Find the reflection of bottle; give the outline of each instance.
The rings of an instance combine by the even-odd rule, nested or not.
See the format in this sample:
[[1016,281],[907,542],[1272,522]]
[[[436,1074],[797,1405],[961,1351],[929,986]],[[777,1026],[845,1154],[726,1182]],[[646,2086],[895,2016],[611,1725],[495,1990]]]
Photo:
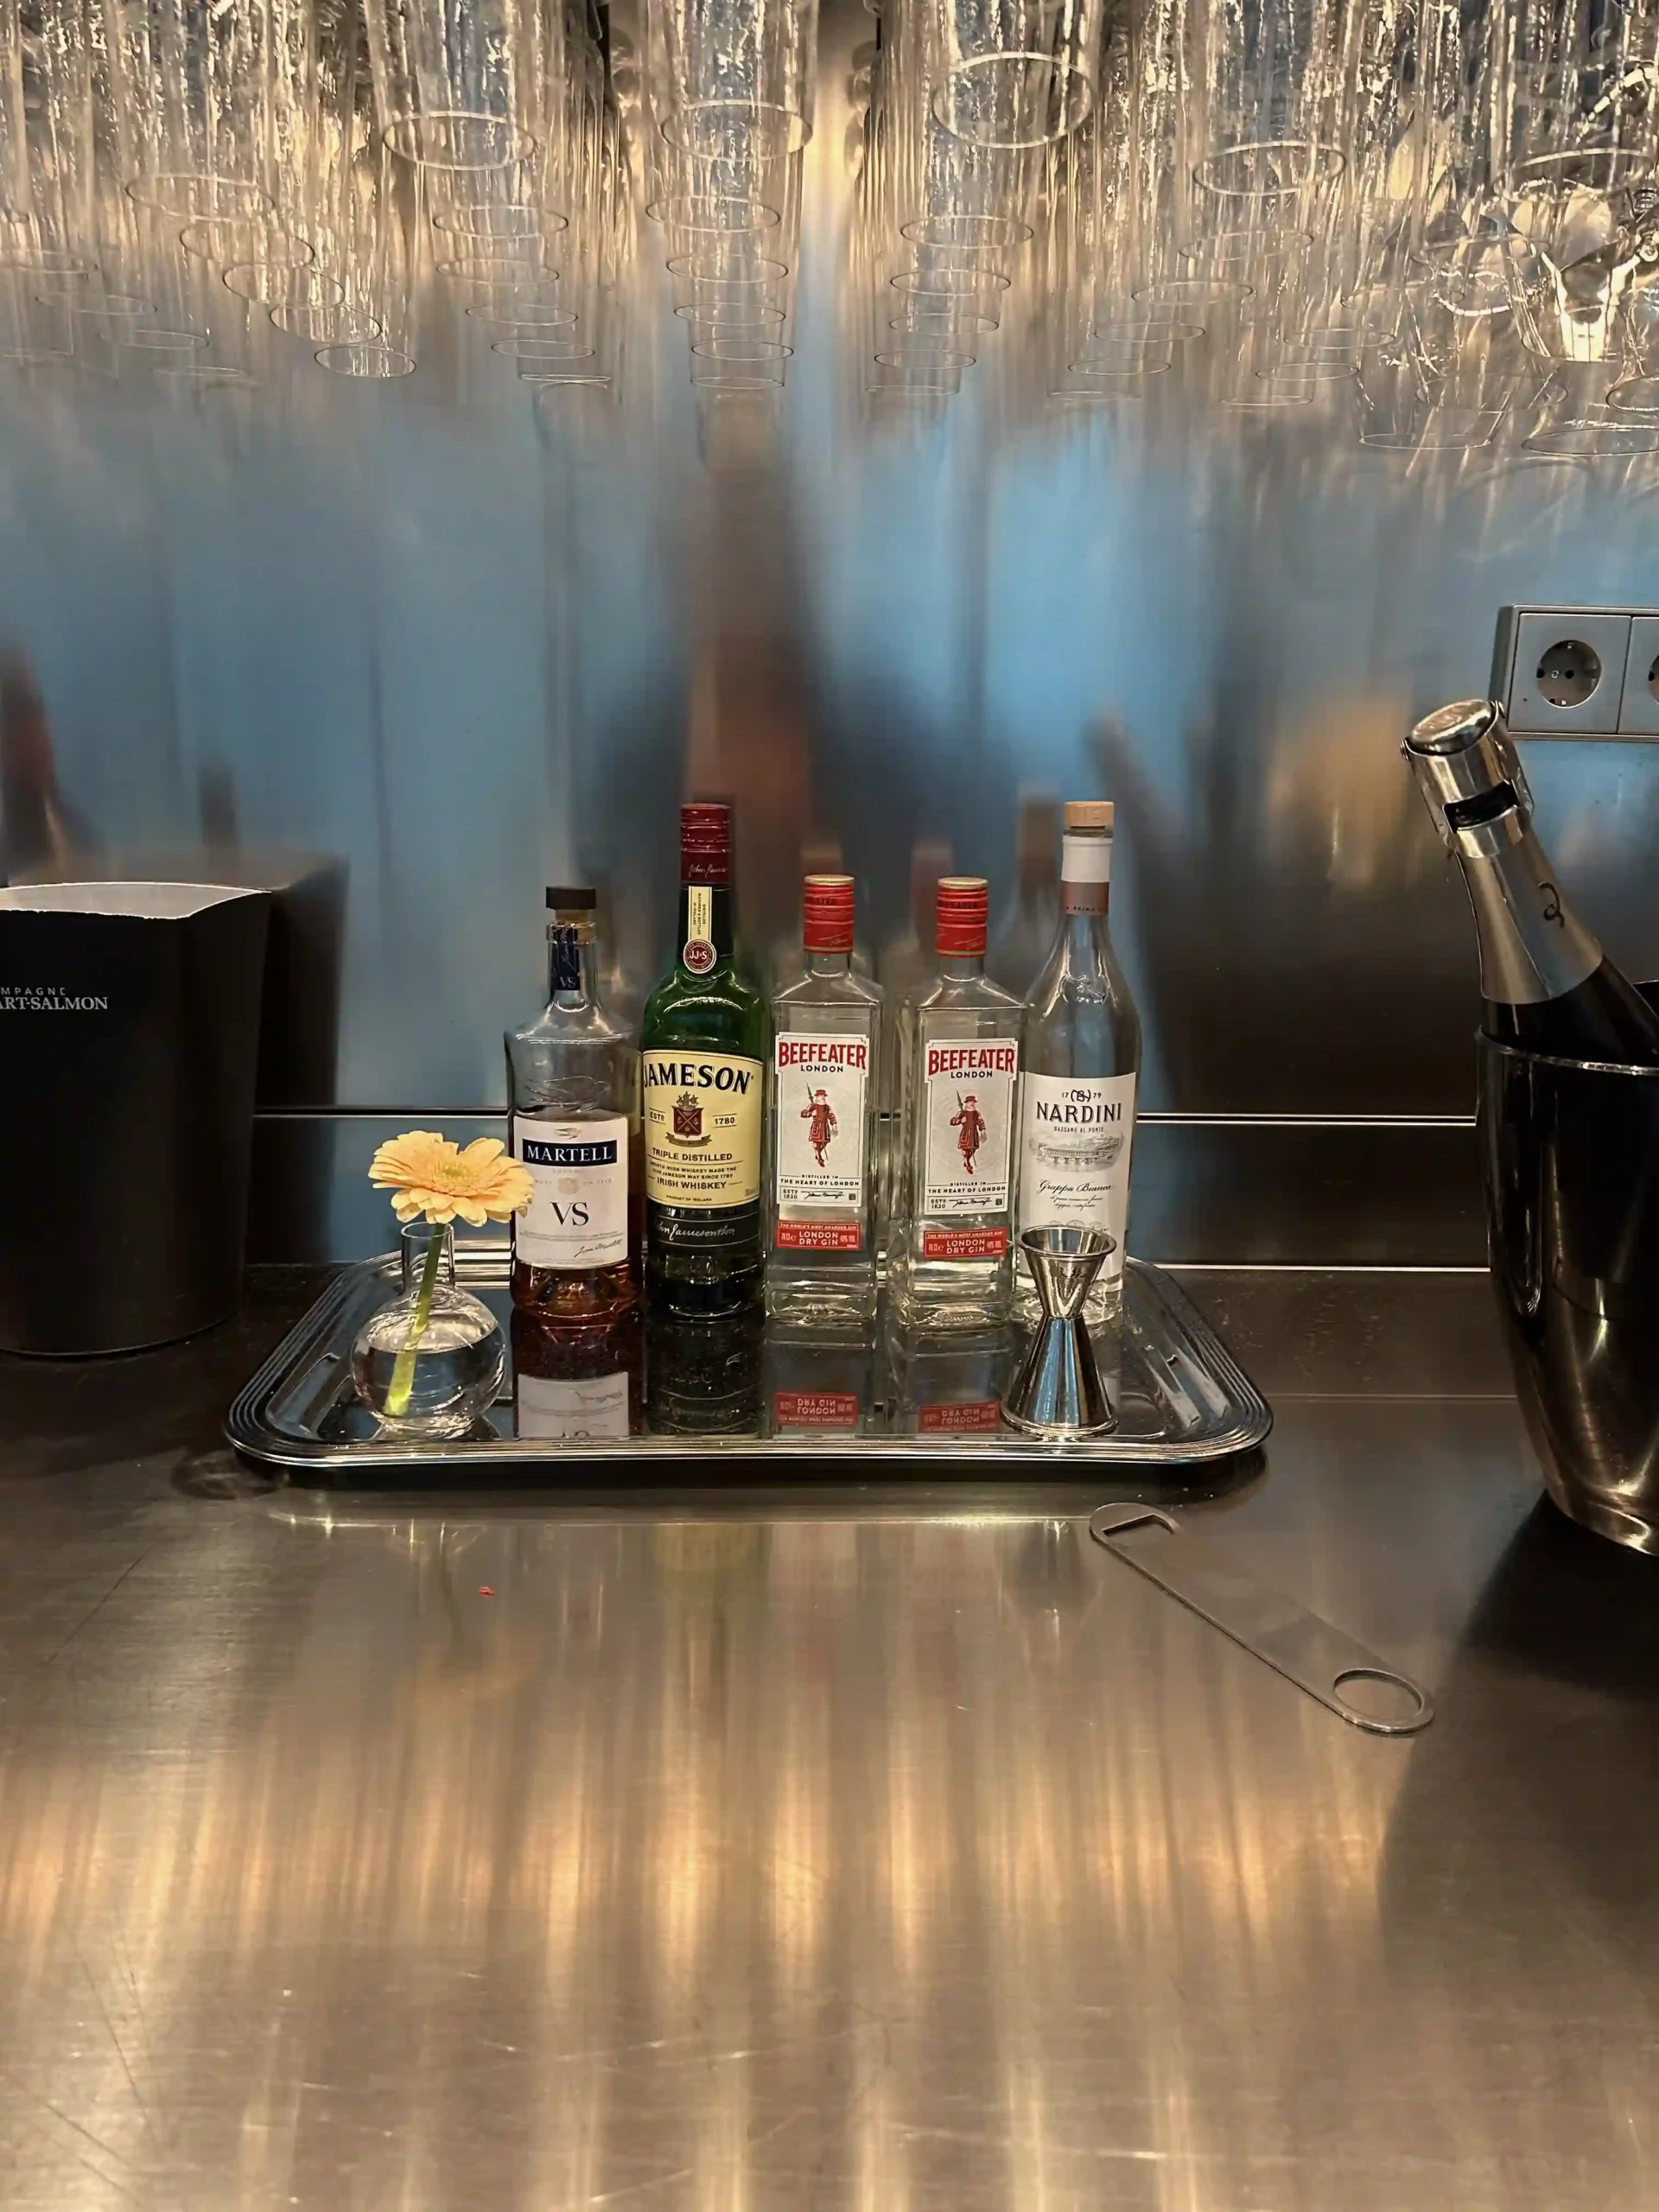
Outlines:
[[874,1424],[874,1359],[868,1343],[771,1332],[767,1339],[766,1362],[766,1400],[772,1434],[828,1439],[860,1433]]
[[643,1335],[637,1307],[607,1323],[582,1327],[547,1326],[534,1312],[520,1307],[513,1312],[511,1337],[517,1434],[521,1438],[575,1440],[624,1439],[643,1429]]
[[28,873],[55,868],[73,856],[97,851],[98,841],[84,821],[64,800],[58,785],[51,732],[41,696],[25,658],[10,651],[0,658],[0,881],[20,880]]
[[765,1001],[736,967],[730,874],[730,813],[724,804],[691,804],[682,808],[680,912],[676,963],[648,999],[642,1024],[642,1092],[645,1130],[646,1266],[653,1304],[690,1316],[730,1313],[758,1294],[763,1262],[760,1193],[765,1073],[770,1027]]
[[1014,1123],[1023,1008],[984,974],[988,889],[982,878],[944,878],[938,887],[938,979],[925,995],[906,1004],[900,1019],[906,1075],[898,1198],[891,1243],[891,1282],[904,1317],[938,1327],[978,1326],[1006,1319],[1009,1296]]
[[[1027,1000],[1022,1090],[1019,1216],[1020,1229],[1060,1224],[1104,1230],[1116,1245],[1090,1293],[1090,1311],[1096,1315],[1120,1309],[1141,1036],[1139,1015],[1112,947],[1108,920],[1113,810],[1110,802],[1073,802],[1065,806],[1060,919],[1053,946]],[[1016,1294],[1022,1309],[1035,1313],[1037,1297],[1022,1254],[1017,1259]]]
[[[801,977],[808,963],[802,932],[793,926],[774,940],[768,960],[769,983],[774,998],[780,989]],[[823,875],[838,875],[843,873],[843,858],[840,844],[833,839],[823,838],[809,841],[801,848],[801,872],[804,878]],[[868,950],[855,940],[849,955],[853,973],[868,976],[874,971]]]
[[1404,747],[1433,819],[1461,867],[1475,916],[1479,950],[1484,1028],[1500,1041],[1554,1056],[1659,1067],[1659,1017],[1604,954],[1599,943],[1568,906],[1531,824],[1531,794],[1497,702],[1475,701],[1454,703],[1415,726]]
[[595,996],[594,892],[584,887],[548,889],[550,976],[548,1005],[535,1020],[507,1033],[511,1152],[530,1172],[534,1190],[530,1206],[514,1223],[513,1299],[563,1321],[590,1319],[621,1312],[634,1300],[637,1239],[631,1237],[631,1195],[639,1179],[631,1172],[636,1058],[631,1043]]
[[875,1306],[875,1147],[882,993],[851,969],[855,884],[849,875],[817,875],[805,881],[804,938],[807,972],[773,997],[773,1068],[770,1095],[772,1135],[772,1230],[767,1266],[767,1304],[781,1321],[807,1327],[868,1322]]
[[950,874],[954,860],[951,846],[940,841],[919,840],[912,847],[908,911],[902,928],[882,945],[877,962],[877,977],[888,995],[889,1019],[894,1016],[898,1004],[906,995],[928,989],[938,974],[933,945],[933,923],[938,880]]
[[1059,804],[1050,792],[1025,792],[1019,799],[1016,836],[1016,886],[1013,901],[999,920],[991,938],[986,971],[1005,988],[1023,999],[1051,950],[1060,908],[1056,863],[1059,831]]
[[1015,1363],[1016,1339],[1007,1330],[983,1330],[936,1338],[895,1329],[888,1333],[884,1346],[887,1370],[883,1392],[895,1433],[949,1440],[1004,1433],[1000,1406]]
[[651,1433],[670,1435],[752,1435],[760,1433],[764,1313],[757,1304],[715,1319],[686,1319],[654,1307],[650,1313],[646,1333],[647,1418]]
[[912,849],[908,909],[902,928],[881,946],[875,973],[887,995],[883,1020],[882,1057],[884,1096],[880,1106],[880,1206],[884,1238],[890,1229],[900,1168],[899,1145],[909,1071],[904,1057],[909,1029],[899,1017],[904,1004],[931,988],[938,972],[934,941],[934,919],[938,881],[951,874],[954,866],[953,848],[940,840],[917,840]]

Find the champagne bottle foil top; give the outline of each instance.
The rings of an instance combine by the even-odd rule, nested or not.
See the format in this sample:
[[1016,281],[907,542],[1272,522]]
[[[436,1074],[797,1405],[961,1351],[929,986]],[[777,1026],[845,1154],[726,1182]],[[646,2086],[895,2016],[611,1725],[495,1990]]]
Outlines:
[[1403,747],[1434,824],[1449,848],[1455,843],[1457,818],[1446,811],[1510,786],[1524,811],[1530,812],[1533,798],[1499,705],[1490,700],[1458,702],[1437,710],[1414,726]]
[[1067,831],[1111,831],[1114,826],[1115,805],[1111,801],[1073,801],[1065,803],[1063,824]]
[[854,937],[855,880],[851,876],[837,874],[807,875],[804,887],[804,941],[806,950],[830,953],[851,952]]
[[1476,746],[1495,724],[1503,727],[1502,711],[1497,702],[1485,699],[1454,702],[1434,711],[1414,725],[1407,743],[1412,753],[1457,754]]
[[592,887],[546,887],[544,905],[549,911],[580,912],[592,911],[596,906],[596,893]]
[[681,808],[681,881],[722,887],[728,883],[730,862],[730,808],[722,803],[690,803]]
[[969,957],[983,954],[986,950],[989,886],[984,878],[950,877],[939,879],[937,892],[937,951],[940,957]]

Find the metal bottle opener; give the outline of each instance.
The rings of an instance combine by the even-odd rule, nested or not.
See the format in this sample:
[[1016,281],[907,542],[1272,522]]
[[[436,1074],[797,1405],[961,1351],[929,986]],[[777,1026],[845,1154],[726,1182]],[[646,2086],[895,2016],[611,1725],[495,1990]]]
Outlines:
[[[1241,1573],[1208,1541],[1181,1531],[1169,1516],[1150,1506],[1125,1503],[1102,1506],[1090,1516],[1090,1534],[1098,1542],[1348,1723],[1370,1732],[1389,1736],[1409,1735],[1427,1727],[1434,1716],[1432,1700],[1421,1686],[1327,1622],[1281,1594]],[[1416,1705],[1404,1718],[1389,1719],[1364,1710],[1343,1692],[1365,1682],[1403,1691]]]

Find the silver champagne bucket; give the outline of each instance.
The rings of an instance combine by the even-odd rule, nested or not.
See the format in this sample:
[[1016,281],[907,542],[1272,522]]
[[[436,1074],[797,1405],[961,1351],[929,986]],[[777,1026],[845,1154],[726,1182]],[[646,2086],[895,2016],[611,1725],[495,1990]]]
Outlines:
[[1611,1066],[1529,1052],[1480,1038],[1478,1115],[1491,1263],[1521,1405],[1551,1498],[1568,1516],[1609,1539],[1645,1551],[1659,1551],[1659,1070]]

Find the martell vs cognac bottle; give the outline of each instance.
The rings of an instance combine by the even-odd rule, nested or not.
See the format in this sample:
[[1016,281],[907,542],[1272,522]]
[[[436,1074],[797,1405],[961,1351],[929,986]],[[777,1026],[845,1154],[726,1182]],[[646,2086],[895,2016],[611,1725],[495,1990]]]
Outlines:
[[512,1155],[528,1169],[533,1187],[530,1206],[514,1224],[512,1289],[514,1304],[561,1325],[601,1322],[627,1310],[636,1299],[638,1169],[633,1158],[637,1058],[628,1037],[601,1001],[596,979],[595,892],[587,887],[548,888],[549,998],[539,1017],[506,1034]]
[[643,1020],[641,1069],[645,1140],[646,1280],[656,1308],[687,1318],[713,1318],[741,1309],[760,1292],[764,1262],[760,1195],[766,1067],[771,1028],[765,999],[737,969],[730,879],[730,814],[724,804],[694,804],[681,810],[681,889],[676,961],[646,1002]]
[[1659,1066],[1659,1016],[1605,957],[1599,943],[1569,906],[1531,824],[1531,794],[1497,703],[1469,700],[1445,707],[1417,724],[1403,747],[1436,827],[1459,863],[1475,915],[1479,949],[1484,1030],[1497,1041],[1541,1054],[1624,1065]]

